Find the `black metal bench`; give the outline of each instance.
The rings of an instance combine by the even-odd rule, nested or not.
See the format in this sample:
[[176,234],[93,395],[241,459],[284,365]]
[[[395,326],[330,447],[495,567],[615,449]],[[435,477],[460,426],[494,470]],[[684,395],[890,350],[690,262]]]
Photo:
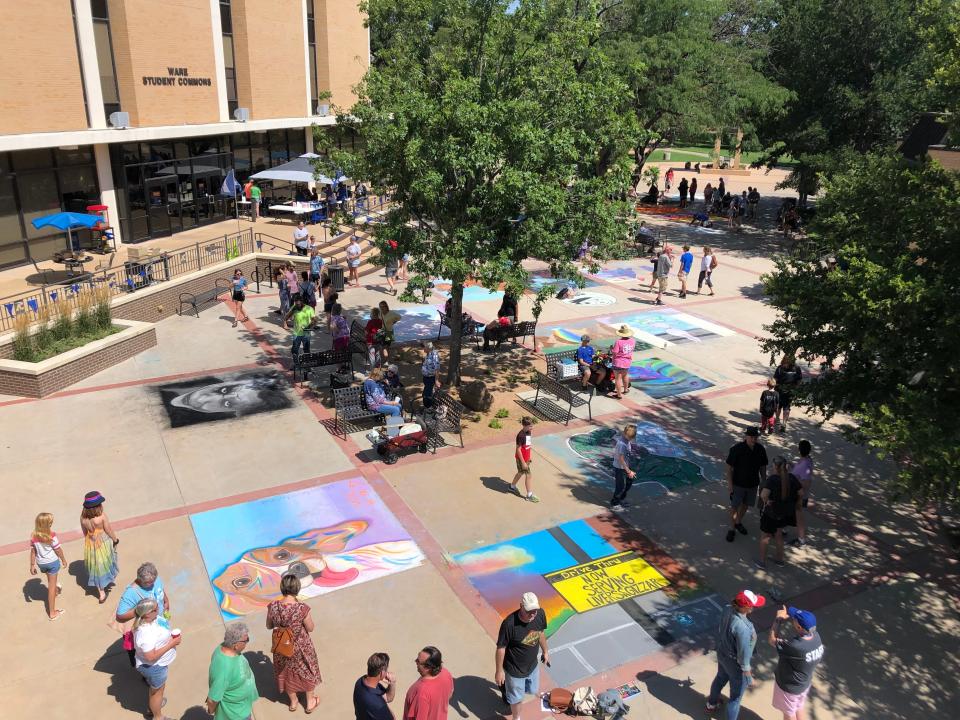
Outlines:
[[522,321],[502,328],[501,329],[501,341],[510,339],[515,346],[517,343],[517,339],[522,338],[521,342],[525,342],[527,337],[535,337],[536,328],[537,324],[536,321]]
[[179,302],[178,315],[182,315],[183,308],[187,305],[191,306],[195,314],[199,319],[199,307],[212,302],[218,299],[220,295],[230,293],[232,285],[231,281],[220,278],[216,278],[214,288],[197,293],[181,293],[179,296]]
[[[462,313],[461,328],[461,345],[472,340],[478,347],[482,339],[483,323],[477,323],[468,313]],[[437,341],[441,340],[442,328],[446,327],[452,331],[452,327],[450,323],[450,316],[441,310],[437,310],[440,317],[440,325],[438,328]]]
[[576,391],[549,375],[536,371],[537,377],[537,385],[535,397],[532,403],[533,409],[537,408],[541,392],[553,396],[559,401],[567,403],[568,407],[564,423],[568,425],[573,413],[573,407],[587,406],[589,419],[592,420],[592,412],[591,403],[593,395],[593,388],[586,394]]
[[442,432],[453,433],[459,435],[460,447],[464,449],[464,444],[462,432],[462,420],[467,408],[444,391],[438,389],[433,396],[433,405],[430,411],[425,411],[423,416],[424,428],[427,433],[432,450],[435,454],[437,448],[446,444],[441,437]]
[[[547,372],[550,377],[561,382],[566,382],[572,380],[580,381],[580,370],[576,355],[577,350],[564,350],[551,353],[545,355]],[[577,374],[566,378],[562,377],[559,367],[565,360],[573,360],[578,366],[578,370]],[[605,352],[599,348],[595,348],[597,353]]]
[[294,358],[294,379],[296,383],[298,373],[302,373],[301,381],[305,381],[311,370],[329,366],[349,366],[353,371],[352,353],[348,350],[328,350],[319,352],[303,353]]
[[353,423],[354,421],[375,418],[379,420],[383,419],[383,414],[369,409],[366,405],[365,397],[362,386],[353,386],[346,388],[338,388],[333,390],[335,413],[334,433],[342,430],[344,438],[348,437],[345,423]]
[[369,349],[366,340],[366,330],[365,325],[361,324],[357,319],[351,322],[350,331],[350,338],[348,348],[351,353],[361,355],[366,359],[369,355]]

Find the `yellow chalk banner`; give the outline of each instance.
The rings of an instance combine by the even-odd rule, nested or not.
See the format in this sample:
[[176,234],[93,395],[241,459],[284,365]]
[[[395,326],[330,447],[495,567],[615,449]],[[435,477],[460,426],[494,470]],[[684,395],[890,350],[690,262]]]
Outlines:
[[585,612],[655,591],[669,585],[669,581],[655,568],[634,551],[626,551],[543,575],[544,577],[578,613]]

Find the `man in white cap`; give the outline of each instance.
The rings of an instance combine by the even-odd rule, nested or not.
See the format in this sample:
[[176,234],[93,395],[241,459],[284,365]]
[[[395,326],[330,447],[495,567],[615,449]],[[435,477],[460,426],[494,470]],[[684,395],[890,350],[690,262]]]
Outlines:
[[543,663],[548,664],[549,657],[545,632],[547,625],[546,616],[535,593],[527,592],[522,595],[519,609],[505,618],[501,624],[497,641],[495,681],[499,686],[505,686],[504,696],[510,707],[513,720],[520,720],[520,706],[526,694],[537,695],[539,688],[538,653]]
[[742,590],[724,610],[719,625],[717,637],[717,651],[718,671],[712,683],[706,705],[707,712],[712,713],[719,708],[722,689],[729,683],[729,700],[726,707],[725,720],[737,720],[743,695],[746,689],[753,684],[751,661],[758,635],[748,616],[754,609],[765,606],[765,598],[749,590]]

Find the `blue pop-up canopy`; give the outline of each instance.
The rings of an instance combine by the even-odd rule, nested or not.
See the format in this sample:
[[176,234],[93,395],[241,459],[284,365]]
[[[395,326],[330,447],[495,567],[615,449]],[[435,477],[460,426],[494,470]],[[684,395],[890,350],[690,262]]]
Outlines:
[[68,247],[72,252],[72,229],[90,228],[103,221],[102,216],[98,215],[68,212],[60,212],[34,219],[30,222],[37,230],[46,227],[54,227],[68,233]]

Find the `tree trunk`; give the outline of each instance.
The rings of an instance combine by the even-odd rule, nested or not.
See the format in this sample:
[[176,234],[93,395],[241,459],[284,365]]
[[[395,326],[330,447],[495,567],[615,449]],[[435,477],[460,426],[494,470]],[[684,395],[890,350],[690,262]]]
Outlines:
[[451,332],[449,357],[446,382],[448,387],[459,386],[461,379],[460,375],[461,353],[462,344],[461,340],[462,332],[462,310],[463,282],[455,279],[452,281],[451,296],[451,307],[449,319]]

